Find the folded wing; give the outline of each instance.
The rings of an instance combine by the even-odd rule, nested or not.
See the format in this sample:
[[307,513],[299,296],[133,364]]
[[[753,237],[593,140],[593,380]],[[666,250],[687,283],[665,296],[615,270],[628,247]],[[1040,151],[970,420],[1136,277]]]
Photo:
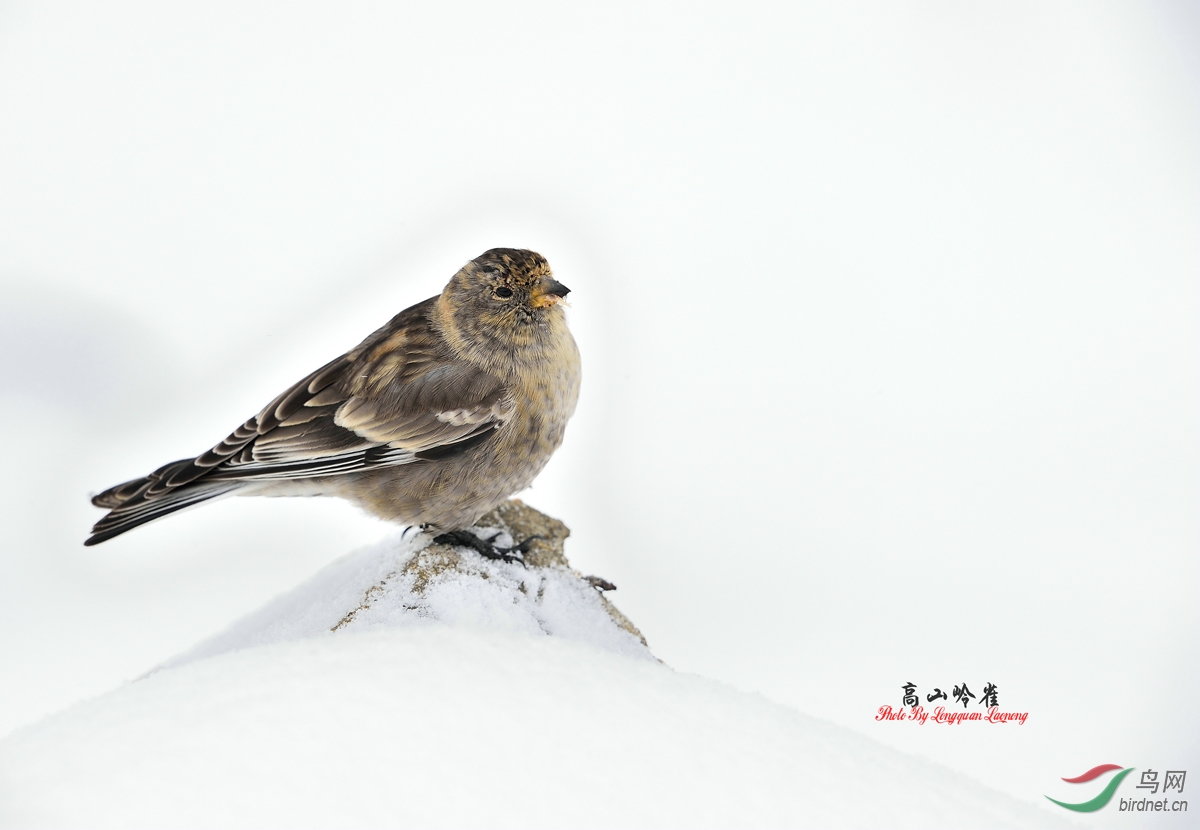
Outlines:
[[300,380],[211,449],[197,457],[167,464],[145,477],[120,484],[92,498],[93,504],[109,509],[85,544],[94,545],[158,517],[260,481],[277,481],[341,475],[371,468],[440,460],[490,439],[513,413],[513,400],[500,380],[450,355],[424,314],[428,301],[403,312],[358,347]]

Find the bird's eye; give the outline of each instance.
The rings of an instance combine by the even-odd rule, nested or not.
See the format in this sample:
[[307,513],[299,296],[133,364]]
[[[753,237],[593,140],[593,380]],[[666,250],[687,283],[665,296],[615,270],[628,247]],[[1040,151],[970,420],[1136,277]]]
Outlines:
[[507,299],[513,297],[514,292],[509,287],[501,286],[495,290],[495,294],[498,298]]

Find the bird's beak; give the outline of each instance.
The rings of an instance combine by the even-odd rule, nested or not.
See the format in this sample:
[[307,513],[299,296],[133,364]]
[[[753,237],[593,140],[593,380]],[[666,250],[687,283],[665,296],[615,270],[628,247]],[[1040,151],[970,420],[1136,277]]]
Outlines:
[[552,279],[545,279],[531,292],[531,304],[536,308],[548,307],[562,302],[571,289]]

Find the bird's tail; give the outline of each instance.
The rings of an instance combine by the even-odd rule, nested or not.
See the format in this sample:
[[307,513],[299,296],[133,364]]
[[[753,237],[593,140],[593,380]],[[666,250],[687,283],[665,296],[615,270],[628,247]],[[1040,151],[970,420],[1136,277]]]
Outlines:
[[157,479],[152,475],[114,486],[93,497],[92,504],[110,511],[93,526],[91,536],[83,543],[89,547],[103,542],[142,524],[213,498],[228,494],[246,485],[241,481],[201,481],[163,491],[150,492]]

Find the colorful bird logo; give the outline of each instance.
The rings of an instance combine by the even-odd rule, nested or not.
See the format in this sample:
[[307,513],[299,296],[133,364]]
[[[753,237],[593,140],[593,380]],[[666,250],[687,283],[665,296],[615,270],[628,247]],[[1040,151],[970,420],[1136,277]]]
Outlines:
[[1118,774],[1112,778],[1104,789],[1096,797],[1081,803],[1067,803],[1045,796],[1051,801],[1067,809],[1078,812],[1093,812],[1102,808],[1110,801],[1119,785],[1126,775],[1133,771],[1133,768],[1124,768],[1114,764],[1104,764],[1095,767],[1074,778],[1062,778],[1065,782],[1075,784],[1088,782],[1114,770],[1121,770]]

